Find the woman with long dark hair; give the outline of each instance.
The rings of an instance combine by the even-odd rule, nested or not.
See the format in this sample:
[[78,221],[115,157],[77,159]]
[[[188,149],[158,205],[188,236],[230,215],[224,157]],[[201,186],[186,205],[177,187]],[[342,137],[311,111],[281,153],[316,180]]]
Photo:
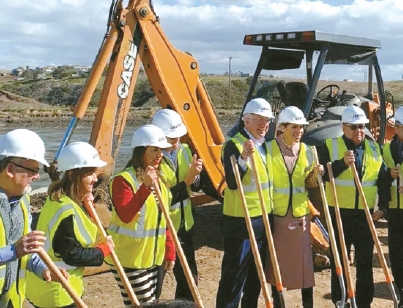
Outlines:
[[[131,144],[133,149],[132,157],[127,164],[124,170],[114,176],[110,184],[110,191],[113,207],[111,222],[108,228],[108,232],[113,238],[116,245],[115,251],[121,263],[137,297],[141,303],[151,302],[158,298],[161,290],[164,270],[171,270],[175,262],[175,251],[171,236],[167,227],[165,218],[161,211],[159,202],[153,190],[153,183],[157,181],[162,195],[164,206],[168,207],[177,202],[189,198],[189,194],[184,181],[170,188],[164,182],[159,175],[159,166],[163,156],[162,149],[172,147],[167,141],[164,133],[159,127],[152,125],[144,125],[137,129],[133,135]],[[118,275],[116,268],[112,265],[110,266],[120,288],[124,303],[127,307],[131,307],[131,302]],[[196,174],[192,165],[188,174]],[[112,264],[112,260],[107,259],[108,264]]]

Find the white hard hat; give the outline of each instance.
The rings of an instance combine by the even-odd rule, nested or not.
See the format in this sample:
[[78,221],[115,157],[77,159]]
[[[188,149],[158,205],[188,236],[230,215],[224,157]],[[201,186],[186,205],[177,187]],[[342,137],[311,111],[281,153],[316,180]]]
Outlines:
[[45,147],[42,139],[34,132],[27,129],[16,129],[7,133],[0,138],[0,156],[9,157],[18,157],[37,161],[45,166],[49,166],[48,162],[45,159]]
[[279,113],[278,119],[278,123],[280,124],[285,123],[290,123],[294,124],[305,125],[309,124],[306,120],[302,111],[298,108],[294,106],[289,106],[285,108]]
[[348,106],[343,110],[342,115],[342,123],[353,124],[364,124],[369,123],[369,121],[366,116],[364,110],[356,106]]
[[64,147],[61,151],[59,156],[57,160],[58,162],[58,171],[65,171],[79,168],[96,167],[104,167],[107,163],[100,159],[98,151],[94,147],[88,143],[84,142],[72,142]]
[[271,107],[268,101],[262,98],[255,98],[248,102],[243,112],[243,115],[248,114],[256,114],[265,117],[270,118],[274,118]]
[[395,113],[394,117],[395,123],[399,125],[403,125],[403,106],[399,107]]
[[151,124],[147,124],[142,126],[136,130],[133,134],[131,144],[132,148],[143,146],[152,146],[162,148],[168,148],[173,146],[169,143],[168,143],[164,133],[162,129],[157,126]]
[[151,124],[156,125],[164,131],[166,137],[173,138],[178,138],[184,136],[187,132],[187,128],[183,123],[181,118],[179,114],[173,110],[169,109],[162,109],[157,112],[154,116]]

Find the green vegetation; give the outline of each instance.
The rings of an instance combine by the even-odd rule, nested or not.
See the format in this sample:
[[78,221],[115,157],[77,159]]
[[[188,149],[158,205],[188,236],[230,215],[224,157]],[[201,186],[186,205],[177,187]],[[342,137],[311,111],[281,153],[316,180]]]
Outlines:
[[[65,70],[56,71],[57,78],[41,79],[37,80],[31,79],[17,80],[0,83],[0,90],[6,91],[29,98],[31,98],[43,103],[55,106],[66,105],[72,105],[76,103],[80,95],[86,80],[85,78],[77,77],[72,77],[64,78]],[[238,107],[242,106],[249,90],[249,86],[251,82],[251,77],[244,78],[235,76],[202,76],[209,95],[212,101],[216,107],[229,108]],[[140,74],[137,83],[133,97],[132,106],[141,106],[145,104],[157,105],[157,101],[147,78]],[[276,84],[279,80],[271,77],[260,77],[253,95],[265,98],[269,101],[278,96]],[[363,82],[348,82],[344,81],[336,82],[332,81],[340,86],[340,91],[345,90],[348,92],[365,96],[366,86]],[[403,81],[394,81],[392,82],[385,82],[385,89],[393,94],[396,105],[403,104],[403,93],[401,90]],[[101,96],[102,86],[104,81],[103,77],[99,83],[90,102],[90,106],[97,106]],[[320,81],[318,85],[318,90],[331,83],[327,81]],[[229,88],[229,80],[232,84]]]

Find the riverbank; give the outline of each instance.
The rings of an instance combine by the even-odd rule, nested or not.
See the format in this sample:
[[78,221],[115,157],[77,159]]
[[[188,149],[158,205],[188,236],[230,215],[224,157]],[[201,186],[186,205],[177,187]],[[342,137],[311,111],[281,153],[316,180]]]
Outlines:
[[[3,104],[0,108],[0,128],[11,128],[9,129],[20,128],[60,128],[67,127],[73,115],[72,111],[64,107],[47,107],[40,106],[40,108],[32,107],[28,105],[24,107],[4,107]],[[131,108],[126,121],[126,126],[135,127],[150,123],[153,116],[159,108]],[[217,121],[223,126],[232,126],[238,121],[241,110],[238,108],[233,110],[218,108],[216,110]],[[95,118],[96,108],[88,108],[85,116],[79,121],[78,125],[82,127],[91,127]]]

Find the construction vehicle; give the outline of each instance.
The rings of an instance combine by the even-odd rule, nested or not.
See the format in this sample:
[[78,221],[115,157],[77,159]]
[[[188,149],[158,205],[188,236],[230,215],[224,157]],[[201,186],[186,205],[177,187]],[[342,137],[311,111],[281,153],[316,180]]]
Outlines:
[[[277,89],[282,102],[273,109],[278,112],[285,106],[294,105],[301,109],[310,123],[307,127],[303,136],[302,141],[310,145],[321,147],[326,138],[342,136],[342,128],[340,124],[342,111],[348,106],[353,105],[361,107],[365,112],[369,120],[366,132],[367,137],[377,141],[381,146],[386,140],[390,140],[394,133],[393,129],[394,99],[392,94],[385,91],[376,51],[381,47],[380,40],[316,31],[294,31],[288,32],[264,33],[245,35],[243,44],[248,45],[261,46],[262,50],[246,100],[252,99],[259,77],[263,71],[293,70],[302,68],[305,63],[305,77],[300,79],[307,82],[295,81],[287,82],[283,81],[277,82]],[[363,96],[340,89],[339,85],[334,82],[317,91],[317,86],[324,66],[329,64],[338,65],[362,65],[367,66],[367,93]],[[274,127],[268,131],[267,139],[274,138],[275,131]],[[377,93],[373,93],[374,73],[376,78]],[[231,137],[238,128],[234,127],[229,133]],[[238,125],[243,125],[241,119]]]
[[[381,145],[386,141],[390,140],[394,134],[394,98],[392,94],[384,90],[382,77],[376,51],[381,47],[379,40],[315,31],[293,31],[288,32],[264,33],[245,35],[243,43],[246,45],[261,46],[261,53],[245,102],[249,101],[254,96],[262,72],[272,75],[269,71],[292,70],[301,69],[305,63],[305,77],[300,79],[287,82],[280,80],[276,85],[280,100],[271,100],[273,112],[277,114],[286,106],[294,105],[301,109],[309,123],[306,128],[301,141],[321,149],[325,139],[342,136],[341,114],[347,106],[356,105],[363,109],[369,121],[366,130],[366,137],[376,141]],[[339,85],[334,82],[317,91],[316,89],[324,66],[329,64],[350,65],[367,65],[367,93],[363,96],[340,89]],[[314,224],[311,225],[311,234],[316,268],[328,267],[327,261],[330,256],[328,241],[325,240],[326,232],[321,222],[325,222],[323,205],[319,188],[310,188],[308,192]],[[277,136],[277,124],[273,122],[266,136],[267,141]],[[230,137],[234,136],[244,122],[240,118],[238,123],[227,133]],[[377,93],[373,92],[373,77],[375,71]]]
[[[184,123],[188,129],[187,140],[182,140],[190,144],[191,148],[203,160],[207,181],[202,186],[208,194],[219,200],[225,187],[224,173],[221,161],[221,148],[225,138],[217,120],[215,110],[199,74],[199,63],[193,56],[174,47],[169,41],[161,28],[158,17],[155,13],[150,0],[130,0],[127,7],[123,8],[123,0],[113,0],[110,9],[106,33],[100,49],[83,90],[73,111],[73,116],[59,149],[55,157],[55,162],[62,148],[68,143],[78,122],[84,115],[91,98],[107,63],[109,64],[89,141],[99,152],[102,159],[107,162],[107,166],[100,171],[98,185],[100,192],[108,184],[110,175],[114,172],[114,168],[140,67],[142,65],[154,92],[158,100],[163,108],[171,108],[180,114]],[[51,167],[49,171],[51,178],[57,178],[57,169]]]
[[[172,45],[164,34],[150,0],[130,0],[125,9],[122,0],[113,0],[110,9],[106,33],[100,49],[83,90],[73,111],[73,116],[55,158],[55,163],[47,171],[52,179],[57,178],[57,158],[62,148],[68,143],[79,120],[83,118],[91,98],[107,63],[109,64],[89,141],[99,152],[101,157],[108,164],[98,172],[98,186],[94,195],[103,194],[113,172],[140,67],[142,65],[157,99],[163,108],[171,108],[180,114],[189,131],[184,142],[189,143],[192,149],[204,162],[206,180],[202,186],[205,194],[220,201],[226,186],[223,168],[221,161],[221,149],[225,139],[218,122],[213,105],[199,74],[199,63],[191,54],[179,50]],[[245,36],[244,44],[262,46],[262,52],[245,103],[252,98],[256,84],[263,69],[284,69],[299,68],[305,56],[307,76],[307,85],[300,82],[279,83],[279,90],[282,100],[282,107],[292,104],[301,108],[306,116],[311,122],[304,135],[305,143],[320,146],[325,138],[341,135],[340,117],[345,105],[358,104],[365,110],[370,121],[368,135],[381,142],[391,136],[388,118],[393,115],[393,100],[387,106],[376,51],[380,46],[379,41],[324,33],[316,31],[299,32],[258,34]],[[368,93],[366,98],[347,93],[340,93],[338,86],[333,84],[326,87],[314,95],[323,65],[328,63],[361,64],[368,64]],[[378,95],[372,93],[372,73],[374,69],[378,87]],[[273,122],[266,137],[273,138],[276,130]],[[313,73],[313,53],[319,50],[319,56]],[[314,237],[325,246],[322,235],[318,233]],[[273,111],[279,111],[281,106],[277,106]],[[239,125],[244,125],[240,119]],[[235,134],[234,128],[230,133]]]

